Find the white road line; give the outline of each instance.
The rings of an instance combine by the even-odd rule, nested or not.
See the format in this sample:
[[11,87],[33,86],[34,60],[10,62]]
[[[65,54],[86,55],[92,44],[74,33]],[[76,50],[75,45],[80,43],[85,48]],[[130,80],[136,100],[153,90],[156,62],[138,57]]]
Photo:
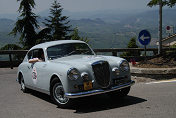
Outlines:
[[151,82],[145,84],[151,84],[164,83],[169,83],[176,82],[176,80],[166,80],[168,81],[163,81]]

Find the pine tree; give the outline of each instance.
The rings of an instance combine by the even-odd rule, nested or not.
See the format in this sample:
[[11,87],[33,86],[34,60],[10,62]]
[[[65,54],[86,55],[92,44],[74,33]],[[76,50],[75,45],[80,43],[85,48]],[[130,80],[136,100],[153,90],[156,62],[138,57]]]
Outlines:
[[70,36],[68,34],[71,30],[70,31],[70,26],[68,25],[69,21],[67,19],[69,18],[66,16],[62,16],[62,12],[63,8],[62,9],[60,3],[57,2],[57,0],[55,0],[50,9],[50,11],[51,17],[50,15],[48,19],[45,19],[46,22],[44,23],[46,27],[47,28],[44,28],[41,32],[40,30],[39,34],[42,34],[38,36],[41,37],[42,40],[40,41],[44,42],[46,41],[61,40],[70,39]]
[[10,33],[11,34],[15,36],[19,33],[21,35],[19,41],[20,39],[20,42],[18,42],[22,44],[24,49],[29,49],[36,44],[36,34],[35,29],[38,28],[37,19],[36,21],[37,16],[32,12],[32,8],[34,8],[35,4],[34,0],[21,0],[17,0],[18,3],[20,1],[20,6],[18,10],[19,14],[20,13],[22,14],[19,16],[14,28],[13,29]]
[[87,37],[84,38],[79,36],[79,32],[77,28],[75,28],[72,33],[71,35],[71,39],[74,40],[80,40],[85,42],[88,43],[89,41]]
[[128,44],[128,48],[138,48],[138,46],[136,44],[136,38],[133,37],[133,39],[132,37]]
[[[138,45],[136,43],[136,38],[132,37],[134,38],[131,38],[128,44],[127,48],[138,48]],[[138,51],[129,51],[124,53],[120,56],[140,56],[140,52]]]

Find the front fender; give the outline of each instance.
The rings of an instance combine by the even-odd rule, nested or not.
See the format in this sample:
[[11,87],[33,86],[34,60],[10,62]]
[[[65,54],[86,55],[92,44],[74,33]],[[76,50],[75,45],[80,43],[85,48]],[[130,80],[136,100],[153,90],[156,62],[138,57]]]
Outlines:
[[[67,72],[71,67],[71,66],[63,64],[57,63],[49,63],[51,64],[47,64],[49,65],[47,70],[50,71],[49,74],[49,78],[50,78],[47,83],[48,83],[48,87],[47,87],[49,91],[50,89],[50,83],[55,75],[56,76],[57,76],[60,81],[62,84],[65,92],[68,91],[68,86],[69,88],[68,83],[69,83],[68,80],[67,76]],[[54,67],[56,68],[53,68]]]

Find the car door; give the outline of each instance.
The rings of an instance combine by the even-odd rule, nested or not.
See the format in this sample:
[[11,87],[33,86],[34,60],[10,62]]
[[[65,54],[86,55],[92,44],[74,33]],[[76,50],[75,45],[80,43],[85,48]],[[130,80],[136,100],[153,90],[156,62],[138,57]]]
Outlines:
[[[34,50],[33,54],[33,58],[38,58],[42,61],[39,61],[35,63],[34,62],[32,66],[32,70],[31,74],[32,72],[32,77],[33,85],[34,87],[40,89],[44,89],[42,90],[46,89],[45,86],[46,82],[45,78],[47,77],[47,71],[46,67],[47,69],[47,64],[45,60],[45,55],[43,49],[37,49],[35,50]],[[42,57],[43,59],[41,59],[41,55],[43,55],[43,57]]]
[[33,86],[32,75],[31,77],[32,73],[32,70],[33,64],[29,63],[28,60],[33,58],[33,50],[32,50],[28,52],[27,56],[27,60],[24,64],[23,67],[24,65],[23,72],[24,80],[26,85],[32,87]]

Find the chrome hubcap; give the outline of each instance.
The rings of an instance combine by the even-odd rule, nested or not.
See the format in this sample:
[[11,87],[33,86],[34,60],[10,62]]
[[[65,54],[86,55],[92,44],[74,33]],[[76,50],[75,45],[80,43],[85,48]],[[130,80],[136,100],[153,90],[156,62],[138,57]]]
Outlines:
[[54,86],[54,97],[57,102],[61,104],[66,104],[69,100],[70,99],[66,97],[65,94],[63,87],[63,86],[58,84],[58,86],[57,84],[55,88]]

